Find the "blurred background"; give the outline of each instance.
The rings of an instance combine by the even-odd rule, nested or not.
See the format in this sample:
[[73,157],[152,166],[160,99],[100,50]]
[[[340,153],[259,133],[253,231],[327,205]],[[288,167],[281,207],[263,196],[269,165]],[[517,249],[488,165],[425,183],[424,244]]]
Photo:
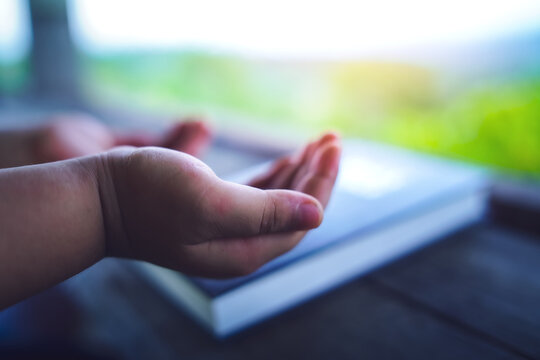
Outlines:
[[244,131],[303,139],[330,128],[338,130],[348,137],[360,137],[399,145],[486,165],[521,174],[540,174],[540,2],[534,0],[433,2],[424,0],[363,2],[343,0],[324,1],[290,0],[256,1],[241,0],[219,1],[182,1],[164,0],[142,1],[48,0],[44,1],[2,0],[0,4],[0,105],[20,104],[22,99],[86,109],[120,109],[172,118],[172,114],[191,113],[210,115],[219,131]]
[[[209,116],[219,137],[230,133],[239,138],[248,134],[253,142],[287,142],[297,144],[327,129],[336,129],[349,138],[362,138],[401,146],[494,168],[507,174],[540,178],[540,0],[371,1],[241,0],[146,1],[108,0],[0,0],[0,128],[42,122],[52,111],[88,111],[114,126],[162,129],[180,114],[203,114]],[[190,358],[239,358],[236,354],[274,354],[282,345],[307,344],[313,349],[349,349],[332,334],[350,334],[345,340],[368,348],[378,343],[385,352],[391,338],[418,345],[419,358],[426,356],[425,346],[438,350],[439,343],[429,339],[455,339],[459,352],[465,347],[463,337],[435,331],[422,320],[411,320],[410,300],[401,314],[386,290],[372,280],[352,285],[338,296],[286,316],[231,343],[217,343],[153,291],[118,260],[106,259],[90,270],[0,313],[0,346],[15,346],[14,354],[26,349],[57,354],[52,358],[178,358],[179,352]],[[537,265],[536,251],[528,238],[521,243],[509,235],[508,245],[498,230],[484,235],[474,232],[463,240],[463,252],[442,248],[440,254],[455,254],[454,263],[445,256],[434,257],[426,267],[410,274],[415,283],[424,274],[449,274],[410,291],[414,294],[450,286],[448,292],[436,293],[434,305],[462,295],[458,308],[480,313],[464,318],[483,318],[487,329],[511,333],[537,350],[535,319],[537,278],[528,263]],[[524,223],[537,223],[538,201],[527,193],[523,196],[537,209],[528,219],[512,208],[509,210]],[[477,243],[493,239],[499,252]],[[494,305],[482,313],[482,301]],[[352,340],[363,324],[366,331]],[[471,282],[471,273],[484,275]],[[452,289],[456,275],[462,281]],[[223,157],[212,159],[219,166]],[[400,266],[393,271],[406,274]],[[238,157],[238,148],[230,157]],[[262,158],[253,156],[253,164]]]

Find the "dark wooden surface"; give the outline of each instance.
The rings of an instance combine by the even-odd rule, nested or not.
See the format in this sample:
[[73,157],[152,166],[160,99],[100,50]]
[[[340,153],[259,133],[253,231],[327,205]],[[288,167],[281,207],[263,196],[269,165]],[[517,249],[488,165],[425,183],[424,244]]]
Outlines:
[[[349,283],[257,326],[223,341],[216,340],[173,305],[135,272],[125,261],[108,259],[54,288],[27,300],[0,313],[0,356],[10,350],[12,354],[21,349],[37,349],[42,354],[68,353],[65,358],[86,354],[88,358],[139,359],[277,359],[285,358],[326,359],[540,359],[540,237],[487,220],[483,223],[466,229],[422,250]],[[221,173],[260,160],[256,155],[234,161],[236,154],[221,151],[210,155],[209,160]]]

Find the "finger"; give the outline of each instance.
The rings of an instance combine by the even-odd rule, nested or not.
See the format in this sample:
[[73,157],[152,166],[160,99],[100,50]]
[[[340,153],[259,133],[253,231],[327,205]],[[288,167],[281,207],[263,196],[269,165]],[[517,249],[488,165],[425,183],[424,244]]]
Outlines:
[[225,238],[254,236],[264,234],[305,230],[317,227],[322,220],[322,206],[316,199],[303,193],[287,190],[263,190],[219,180],[208,193],[203,202],[203,213],[207,216],[206,221],[213,232],[210,236],[214,238]]
[[327,132],[320,137],[309,150],[310,151],[306,153],[301,166],[295,174],[293,179],[290,182],[290,186],[289,188],[293,189],[297,188],[300,182],[305,176],[309,170],[314,156],[317,151],[326,144],[335,141],[339,141],[339,137],[336,133],[332,132]]
[[317,141],[310,143],[302,148],[300,152],[295,155],[289,156],[287,161],[287,165],[281,168],[279,172],[277,172],[271,176],[268,180],[267,184],[267,188],[272,189],[290,189],[292,180],[296,175],[296,174],[306,160],[315,149],[317,145]]
[[267,172],[256,177],[250,181],[247,185],[258,188],[262,189],[266,189],[269,187],[270,183],[276,176],[280,172],[291,163],[289,155],[279,159],[274,162],[272,166]]
[[114,139],[109,129],[105,126],[97,121],[82,117],[68,118],[60,117],[49,124],[45,125],[39,133],[36,142],[36,157],[42,161],[53,161],[88,155],[104,151],[114,146]]
[[184,152],[194,156],[199,155],[202,150],[209,144],[211,136],[211,132],[208,126],[202,121],[188,121],[176,125],[167,131],[158,145],[164,147]]
[[275,189],[295,189],[295,183],[299,177],[299,172],[305,173],[307,168],[309,168],[310,161],[317,148],[329,141],[335,140],[339,138],[337,134],[330,132],[320,137],[318,140],[314,141],[303,147],[301,151],[295,155],[283,157],[275,161],[272,167],[268,172],[257,177],[248,183],[248,185],[264,189],[274,188]]
[[313,160],[309,170],[300,181],[297,190],[313,196],[319,200],[324,207],[327,205],[338,174],[341,151],[341,145],[336,140],[325,145],[318,151]]
[[295,247],[305,234],[305,231],[291,233],[261,236],[245,239],[220,239],[205,243],[186,246],[182,248],[182,259],[179,259],[182,265],[182,271],[193,275],[217,278],[225,278],[246,275],[254,271],[264,264],[279,256]]
[[115,136],[115,146],[124,146],[124,145],[137,147],[150,146],[157,144],[157,137],[153,134],[138,132],[140,133],[124,134],[120,134]]
[[295,189],[294,179],[298,177],[300,172],[301,173],[306,171],[303,169],[309,168],[309,165],[313,156],[318,149],[327,142],[336,138],[334,133],[328,133],[304,147],[301,152],[291,158],[290,164],[278,173],[269,181],[268,188],[277,189]]
[[288,161],[287,165],[282,168],[282,169],[269,179],[267,186],[267,189],[289,189],[290,182],[297,170],[300,164],[297,160],[293,160],[291,157]]

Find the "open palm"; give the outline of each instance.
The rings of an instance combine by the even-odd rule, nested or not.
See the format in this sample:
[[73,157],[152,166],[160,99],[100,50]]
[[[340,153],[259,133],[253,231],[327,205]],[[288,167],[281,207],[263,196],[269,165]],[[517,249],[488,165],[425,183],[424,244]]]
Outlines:
[[[275,204],[271,204],[265,212],[259,229],[250,229],[235,221],[222,222],[223,226],[222,231],[228,234],[236,234],[236,237],[219,238],[189,247],[189,260],[197,264],[197,269],[203,269],[202,274],[212,277],[226,277],[249,274],[265,263],[295,247],[306,234],[305,230],[289,232],[280,232],[275,229],[287,229],[287,224],[279,223],[293,217],[285,214],[292,209],[282,208]],[[313,196],[324,208],[328,203],[338,172],[341,148],[338,136],[332,133],[328,133],[306,146],[297,154],[284,157],[276,161],[269,171],[252,180],[248,185],[261,189],[271,189],[290,190]],[[305,221],[307,229],[321,223],[320,212],[307,213]],[[237,193],[232,188],[230,193]]]

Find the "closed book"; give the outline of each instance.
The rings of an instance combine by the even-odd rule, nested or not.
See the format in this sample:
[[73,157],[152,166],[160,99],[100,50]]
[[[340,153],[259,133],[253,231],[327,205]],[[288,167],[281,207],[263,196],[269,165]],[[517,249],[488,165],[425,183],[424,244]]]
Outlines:
[[[232,279],[220,280],[191,277],[152,264],[140,262],[136,266],[160,290],[218,337],[225,337],[326,291],[481,219],[487,205],[488,173],[477,167],[385,145],[361,141],[351,141],[344,144],[341,167],[333,194],[320,227],[312,231],[292,250],[268,263],[252,274]],[[268,163],[238,174],[230,179],[240,182],[264,170]]]

